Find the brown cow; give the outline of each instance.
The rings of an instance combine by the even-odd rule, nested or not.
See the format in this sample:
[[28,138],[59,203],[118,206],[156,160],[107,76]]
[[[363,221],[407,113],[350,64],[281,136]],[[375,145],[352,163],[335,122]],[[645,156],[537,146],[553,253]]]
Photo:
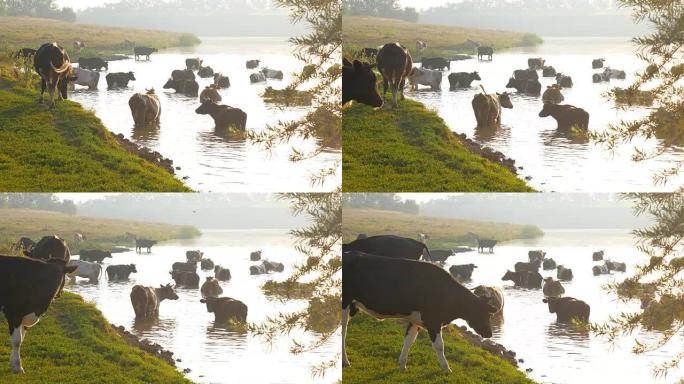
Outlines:
[[403,92],[406,80],[410,74],[413,68],[413,62],[409,52],[398,43],[390,43],[384,45],[378,52],[377,61],[377,67],[383,77],[383,95],[387,93],[388,86],[390,87],[392,95],[392,106],[396,108],[398,106],[397,93],[403,101],[404,97]]
[[201,287],[201,295],[203,298],[212,297],[219,297],[219,295],[223,293],[223,291],[217,279],[207,275],[206,280]]
[[160,288],[153,288],[140,285],[135,285],[132,289],[130,296],[132,305],[137,319],[144,319],[158,316],[159,312],[159,305],[164,299],[177,300],[178,296],[175,292],[173,286],[168,284],[166,285],[160,285]]
[[222,98],[218,91],[216,86],[213,84],[206,86],[204,90],[201,93],[199,97],[200,98],[200,102],[204,103],[206,101],[210,101],[214,103],[219,103],[222,99]]
[[543,108],[538,117],[544,117],[551,116],[557,121],[559,130],[569,130],[573,125],[580,129],[587,130],[589,122],[589,113],[582,109],[569,105],[558,105],[549,103],[545,103]]
[[552,85],[548,86],[542,96],[542,100],[544,103],[559,104],[564,101],[564,97],[561,92],[561,88],[557,83]]
[[50,99],[48,105],[50,107],[54,107],[55,103],[55,91],[59,86],[59,92],[58,96],[62,99],[67,99],[67,83],[77,79],[72,75],[73,69],[68,55],[64,49],[55,43],[45,43],[37,51],[34,57],[34,65],[35,71],[41,76],[41,87],[40,102],[43,103],[43,95],[47,86]]
[[209,115],[214,119],[217,128],[228,128],[232,126],[240,130],[245,130],[246,124],[247,114],[240,109],[225,105],[220,105],[212,101],[204,101],[201,106],[196,109],[196,114]]
[[496,93],[496,95],[492,94],[480,93],[474,96],[472,103],[473,110],[479,127],[495,126],[501,124],[501,107],[512,109],[513,106],[508,93],[505,92],[501,94]]
[[199,300],[203,303],[206,303],[207,311],[215,314],[215,323],[225,323],[231,318],[244,323],[247,319],[248,307],[243,302],[227,297],[220,297],[216,298],[212,297],[207,297],[209,298]]
[[145,94],[139,93],[134,94],[129,100],[129,105],[135,125],[143,126],[152,123],[160,123],[161,107],[159,100],[153,88]]

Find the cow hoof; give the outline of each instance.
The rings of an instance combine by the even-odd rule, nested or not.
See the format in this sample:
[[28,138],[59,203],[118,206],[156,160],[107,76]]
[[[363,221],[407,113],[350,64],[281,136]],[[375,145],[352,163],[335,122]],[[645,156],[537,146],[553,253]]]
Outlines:
[[21,374],[25,373],[24,368],[20,366],[18,367],[12,367],[12,369],[13,373],[17,374]]
[[350,363],[347,361],[343,361],[342,363],[342,367],[344,368],[346,367],[350,367]]

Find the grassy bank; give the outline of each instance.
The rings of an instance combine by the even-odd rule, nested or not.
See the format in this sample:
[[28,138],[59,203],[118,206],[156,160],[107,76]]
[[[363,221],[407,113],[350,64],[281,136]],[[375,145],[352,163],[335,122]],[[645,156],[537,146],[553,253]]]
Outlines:
[[[45,235],[58,234],[66,240],[73,254],[81,248],[98,248],[107,249],[112,246],[126,244],[134,247],[133,241],[125,242],[125,232],[131,232],[143,238],[154,239],[160,241],[181,238],[190,238],[199,236],[200,232],[196,228],[188,226],[98,218],[64,214],[57,212],[22,209],[0,209],[0,217],[4,218],[0,226],[0,251],[7,253],[10,247],[22,236],[31,237],[35,242]],[[78,246],[73,240],[73,235],[77,232],[87,235],[87,240]]]
[[473,240],[467,232],[475,233],[484,238],[490,238],[504,241],[517,239],[534,238],[543,236],[542,230],[534,226],[455,219],[433,217],[413,215],[401,212],[367,209],[343,208],[343,241],[348,242],[354,240],[359,233],[366,233],[370,235],[393,234],[413,238],[419,233],[430,234],[430,248],[448,248],[463,245],[473,245]]
[[435,354],[426,331],[421,331],[409,354],[406,372],[400,372],[397,361],[403,344],[405,326],[398,320],[377,321],[362,313],[353,317],[349,324],[346,344],[351,366],[343,370],[343,384],[360,383],[404,383],[439,384],[448,383],[471,384],[530,384],[534,383],[508,362],[472,345],[461,338],[458,330],[451,326],[445,329],[443,333],[445,355],[453,372],[449,374],[442,373]]
[[[65,292],[55,301],[41,321],[28,331],[22,347],[23,364],[26,374],[18,375],[11,373],[9,359],[11,350],[10,339],[6,332],[0,344],[0,382],[22,384],[64,383],[77,384],[106,383],[161,383],[192,383],[172,367],[162,360],[126,343],[111,327],[94,305],[85,303],[80,296]],[[6,321],[3,316],[0,320],[0,328],[7,330]]]
[[343,191],[348,192],[382,192],[386,191],[403,192],[444,192],[448,191],[475,192],[526,192],[532,190],[526,183],[504,167],[494,163],[467,149],[459,138],[451,132],[442,119],[434,112],[427,109],[423,104],[407,99],[400,103],[399,108],[388,110],[377,110],[357,102],[343,112],[343,141],[345,149],[343,153]]
[[[71,23],[56,20],[25,17],[7,17],[0,17],[0,47],[15,49],[26,47],[37,48],[45,42],[57,42],[66,48],[72,60],[76,60],[80,57],[89,57],[93,56],[108,57],[114,54],[133,54],[131,42],[139,46],[146,46],[161,49],[176,46],[190,46],[199,44],[200,40],[192,34],[102,26]],[[80,52],[76,52],[72,46],[74,40],[80,40],[86,44],[86,48]]]
[[[368,17],[343,16],[343,40],[345,44],[345,50],[354,50],[365,47],[377,47],[390,42],[399,42],[408,48],[414,58],[429,57],[451,57],[457,54],[474,54],[473,46],[468,44],[468,40],[476,41],[482,44],[491,46],[496,50],[521,46],[533,46],[541,43],[542,39],[535,34],[465,28],[449,26],[414,23],[399,20]],[[426,41],[428,45],[427,49],[420,53],[415,50],[415,44],[416,40]]]

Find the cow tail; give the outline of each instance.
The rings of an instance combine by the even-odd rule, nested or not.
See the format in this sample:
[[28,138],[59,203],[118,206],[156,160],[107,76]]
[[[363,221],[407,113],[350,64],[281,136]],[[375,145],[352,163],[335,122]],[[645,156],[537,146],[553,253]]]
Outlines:
[[480,87],[485,95],[487,94],[487,93],[483,85],[481,84],[480,83]]
[[60,75],[68,71],[71,67],[71,63],[67,60],[65,60],[63,64],[60,68],[56,68],[52,62],[53,61],[50,61],[50,65],[53,71]]

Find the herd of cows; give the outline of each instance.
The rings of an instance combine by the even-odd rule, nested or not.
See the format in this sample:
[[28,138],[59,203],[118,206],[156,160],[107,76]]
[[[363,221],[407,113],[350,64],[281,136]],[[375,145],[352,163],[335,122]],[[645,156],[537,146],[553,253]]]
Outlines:
[[[100,71],[109,71],[109,63],[101,58],[80,58],[76,68],[71,62],[65,49],[55,43],[46,43],[36,50],[29,48],[22,48],[13,55],[17,58],[33,59],[34,68],[41,79],[41,104],[46,88],[49,95],[49,107],[55,106],[55,91],[60,99],[68,99],[68,84],[85,86],[92,90],[97,90],[100,78]],[[194,111],[198,114],[212,116],[217,128],[233,127],[245,131],[247,114],[241,109],[221,104],[222,99],[219,90],[231,87],[229,77],[215,71],[209,66],[204,66],[201,58],[187,58],[185,69],[173,70],[169,79],[163,86],[164,89],[173,89],[177,93],[192,97],[199,97],[200,106]],[[136,125],[142,126],[159,123],[163,107],[153,88],[144,93],[136,93],[129,98],[129,105],[133,119]],[[283,80],[283,72],[265,67],[259,68],[260,60],[248,60],[245,65],[247,69],[256,70],[249,75],[250,83],[260,83],[272,79]],[[129,83],[137,80],[134,72],[109,72],[105,78],[109,89],[127,88]],[[147,47],[134,47],[135,61],[144,56],[149,62],[150,56],[158,49]],[[195,73],[201,78],[214,80],[200,92]]]
[[[430,86],[433,91],[441,90],[443,71],[450,70],[450,60],[443,58],[423,58],[420,67],[414,67],[409,50],[397,43],[388,43],[378,49],[366,48],[358,54],[364,59],[351,62],[345,58],[343,62],[343,103],[353,100],[378,108],[383,106],[384,100],[378,92],[377,79],[373,68],[377,68],[382,77],[383,95],[391,91],[393,108],[398,107],[398,97],[404,98],[403,89],[408,81],[412,90],[417,90],[420,85]],[[507,83],[505,88],[513,88],[520,94],[541,97],[543,105],[538,117],[552,117],[557,121],[559,130],[566,131],[573,127],[587,131],[589,123],[589,113],[577,106],[560,104],[565,100],[561,90],[574,87],[572,77],[557,71],[552,65],[546,65],[544,58],[528,58],[528,68],[515,70]],[[482,92],[473,97],[472,106],[479,127],[495,126],[501,123],[501,108],[514,108],[508,92],[488,94],[481,84]],[[596,59],[592,61],[592,69],[603,69],[603,72],[594,73],[591,80],[595,83],[627,78],[625,71],[604,67],[605,59]],[[469,89],[474,81],[482,80],[478,72],[457,72],[447,75],[451,91]],[[478,47],[478,57],[481,61],[485,55],[493,60],[493,50],[489,47]],[[555,78],[555,84],[549,85],[542,95],[539,70],[544,78]]]
[[[427,330],[441,368],[447,372],[451,371],[444,355],[441,329],[457,319],[462,319],[481,336],[487,338],[492,336],[491,320],[496,316],[503,316],[504,296],[498,287],[480,285],[471,290],[461,284],[470,281],[476,264],[452,265],[447,272],[443,267],[444,261],[455,252],[435,258],[434,253],[442,254],[446,251],[428,250],[421,234],[418,240],[392,235],[368,236],[363,234],[349,244],[343,244],[342,347],[343,366],[349,366],[345,343],[349,317],[361,310],[378,319],[391,318],[405,319],[408,323],[403,348],[399,358],[400,369],[405,369],[409,349],[414,342],[420,329]],[[558,264],[542,250],[528,251],[528,261],[515,263],[513,271],[507,269],[501,281],[513,281],[515,288],[542,289],[542,302],[547,304],[550,313],[555,313],[558,322],[567,323],[577,320],[587,322],[590,314],[590,305],[580,299],[564,296],[565,290],[561,282],[573,280],[573,270]],[[592,266],[592,275],[608,274],[612,271],[626,272],[626,263],[604,260],[604,251],[593,252],[592,261],[604,263]],[[540,271],[556,271],[556,280],[551,276],[543,277]],[[642,307],[648,304],[647,298],[642,298]]]
[[[112,252],[100,250],[79,250],[79,259],[72,259],[70,249],[62,238],[54,235],[44,237],[37,242],[23,236],[14,247],[27,257],[0,256],[0,307],[8,322],[12,348],[10,362],[14,373],[24,373],[20,356],[20,349],[27,329],[35,325],[64,287],[67,276],[73,281],[78,277],[88,279],[90,283],[97,283],[102,275],[103,261],[107,258],[113,258]],[[133,286],[130,295],[131,302],[137,321],[158,316],[160,303],[165,300],[178,300],[175,288],[200,289],[202,303],[206,305],[207,311],[214,314],[216,324],[224,324],[230,320],[246,323],[248,308],[246,304],[233,298],[222,296],[223,290],[219,282],[231,280],[230,270],[214,263],[210,258],[205,258],[202,251],[196,250],[186,251],[186,261],[172,263],[170,274],[176,285],[162,284],[157,288],[140,285]],[[261,250],[250,253],[250,261],[262,263],[249,266],[250,275],[256,275],[284,271],[284,264],[263,259]],[[131,273],[137,273],[135,264],[108,265],[105,271],[110,281],[127,281]],[[157,241],[145,239],[136,239],[136,252],[150,251]],[[199,263],[201,270],[214,271],[214,276],[208,276],[200,288],[197,267]]]

